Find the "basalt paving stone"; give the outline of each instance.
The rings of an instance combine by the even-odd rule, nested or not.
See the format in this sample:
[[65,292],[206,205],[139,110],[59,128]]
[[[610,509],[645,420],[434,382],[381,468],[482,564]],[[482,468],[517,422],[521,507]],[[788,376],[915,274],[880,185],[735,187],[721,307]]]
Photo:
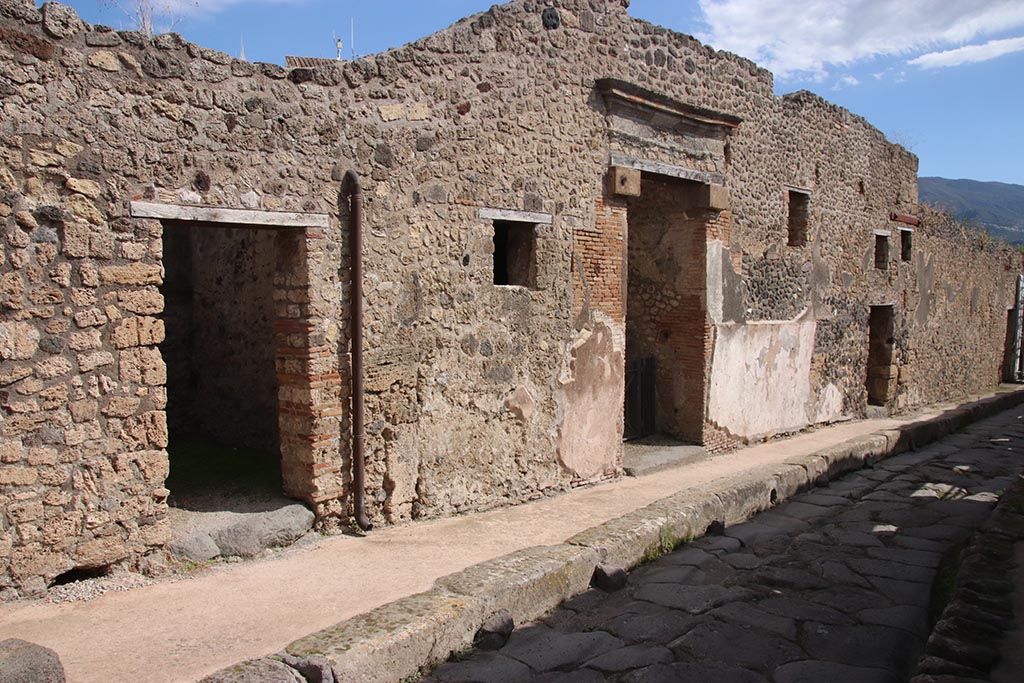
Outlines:
[[928,634],[928,621],[926,612],[916,607],[900,605],[892,607],[862,610],[855,615],[862,623],[884,626],[902,630],[920,638],[925,638]]
[[681,566],[665,566],[653,563],[631,573],[629,583],[635,585],[642,585],[654,583],[674,583],[690,585],[701,585],[708,582],[707,574],[694,566],[685,565]]
[[723,556],[723,560],[732,567],[736,569],[746,570],[756,568],[762,565],[767,560],[752,554],[746,553],[731,553]]
[[[812,504],[803,502],[794,501],[785,504],[778,509],[787,516],[807,522],[814,522],[826,517],[834,515],[837,511],[831,506],[825,506]],[[772,513],[765,513],[770,517]],[[760,520],[761,516],[757,518]]]
[[955,525],[943,523],[925,527],[901,529],[901,535],[943,542],[948,545],[952,545],[965,539],[970,535],[971,529]]
[[[866,577],[879,592],[888,598],[895,604],[910,605],[927,608],[930,601],[930,583],[921,583],[869,576]],[[883,606],[879,604],[875,607]]]
[[787,514],[788,505],[781,508],[760,514],[757,518],[757,523],[767,525],[788,532],[789,534],[798,533],[811,530],[813,528],[811,524],[805,521]]
[[873,558],[866,558],[862,559],[846,559],[846,564],[857,573],[868,578],[875,577],[894,579],[930,585],[935,573],[933,569]]
[[761,675],[747,669],[736,667],[714,666],[694,663],[657,664],[656,665],[632,672],[622,679],[622,683],[768,683],[768,679]]
[[680,609],[692,614],[698,614],[732,601],[753,599],[758,594],[744,588],[714,585],[704,586],[675,586],[668,584],[655,584],[641,587],[634,595],[637,599],[641,599],[673,609]]
[[739,541],[746,547],[753,547],[767,540],[787,535],[789,532],[778,527],[756,522],[747,522],[726,528],[726,535]]
[[880,547],[884,546],[882,540],[875,534],[868,532],[857,531],[836,527],[828,527],[823,531],[823,535],[839,546],[866,547]]
[[667,608],[649,603],[644,603],[648,607],[643,611],[630,613],[617,616],[605,624],[603,628],[615,636],[628,643],[646,643],[666,644],[682,636],[699,622],[699,618],[681,611]]
[[903,679],[885,670],[867,668],[832,662],[810,661],[802,661],[783,665],[774,672],[772,679],[774,683],[823,683],[827,682],[842,683],[901,683]]
[[794,594],[786,594],[768,598],[757,602],[758,609],[771,613],[801,621],[814,621],[839,625],[852,625],[856,623],[855,619],[844,612],[827,605],[816,603]]
[[857,586],[863,588],[872,588],[870,582],[855,572],[846,565],[838,561],[826,561],[818,563],[815,571],[820,571],[821,577],[832,584],[845,584]]
[[533,671],[520,661],[492,652],[478,652],[466,661],[446,663],[437,668],[431,675],[431,680],[441,683],[517,683],[528,681],[534,676]]
[[765,566],[746,574],[743,578],[745,584],[756,584],[775,589],[779,588],[803,591],[828,588],[831,584],[821,577],[803,569],[795,567],[779,567]]
[[827,489],[820,489],[811,492],[800,494],[790,499],[795,502],[811,504],[826,507],[839,507],[851,505],[854,502],[848,498],[842,496],[829,494]]
[[734,602],[715,609],[708,614],[724,622],[735,623],[764,631],[775,633],[791,641],[795,641],[797,637],[797,625],[796,620],[774,614],[758,608],[755,604],[740,602]]
[[624,643],[610,634],[600,631],[580,633],[563,633],[542,625],[536,624],[514,632],[507,643],[498,653],[504,656],[515,659],[539,672],[543,672],[580,664],[602,654],[622,647]]
[[811,601],[849,614],[853,614],[862,610],[867,609],[892,606],[896,603],[872,589],[864,589],[848,586],[838,586],[823,590],[802,593],[803,597]]
[[759,671],[768,674],[781,664],[806,658],[804,650],[793,642],[775,634],[759,631],[737,624],[709,620],[696,626],[683,636],[669,645],[679,656],[688,656],[695,661],[712,660]]
[[801,643],[811,658],[858,666],[883,669],[889,671],[900,672],[914,661],[907,656],[922,646],[921,640],[902,630],[874,625],[838,626],[837,625],[809,622],[802,625]]
[[671,663],[674,658],[673,653],[666,647],[658,645],[630,645],[604,654],[586,662],[585,667],[608,673],[617,673],[633,670],[660,663]]
[[732,552],[739,549],[741,544],[735,539],[724,536],[705,536],[691,543],[689,549],[700,549],[712,553]]
[[892,562],[934,569],[940,565],[943,555],[941,551],[946,549],[941,547],[940,551],[917,550],[904,548],[882,547],[873,547],[866,550],[867,557],[885,560]]
[[606,679],[601,673],[591,669],[581,669],[566,673],[554,672],[543,674],[530,679],[530,683],[603,683]]
[[610,620],[620,615],[635,614],[641,614],[648,610],[650,603],[636,599],[627,591],[623,590],[612,594],[605,594],[600,602],[594,602],[588,608],[577,611],[570,609],[559,609],[542,619],[542,623],[551,628],[566,633],[585,631],[599,629]]

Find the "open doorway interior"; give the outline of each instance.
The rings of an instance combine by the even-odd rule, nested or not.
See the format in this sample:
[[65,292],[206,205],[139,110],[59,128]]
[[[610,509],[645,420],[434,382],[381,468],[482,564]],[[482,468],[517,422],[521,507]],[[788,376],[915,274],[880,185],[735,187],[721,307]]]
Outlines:
[[702,444],[705,404],[705,349],[706,211],[697,208],[700,183],[643,173],[641,196],[631,199],[628,210],[627,259],[625,439],[641,445]]
[[167,370],[170,475],[167,482],[172,507],[200,511],[253,511],[277,506],[282,496],[280,440],[278,424],[278,385],[275,373],[274,311],[275,231],[196,223],[164,224],[164,294],[166,339],[160,348]]
[[893,305],[870,306],[869,323],[869,345],[867,382],[868,404],[872,406],[885,406],[894,398],[897,381],[897,369],[893,362],[894,328],[894,320]]

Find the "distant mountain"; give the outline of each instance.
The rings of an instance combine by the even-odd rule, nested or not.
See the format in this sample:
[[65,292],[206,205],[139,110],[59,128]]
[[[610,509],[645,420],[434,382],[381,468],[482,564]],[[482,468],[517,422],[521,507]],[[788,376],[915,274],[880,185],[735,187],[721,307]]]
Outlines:
[[919,198],[921,202],[936,206],[954,215],[976,224],[993,236],[1004,240],[1011,244],[1024,245],[1024,186],[995,182],[982,182],[971,180],[954,180],[936,177],[920,177],[919,182]]

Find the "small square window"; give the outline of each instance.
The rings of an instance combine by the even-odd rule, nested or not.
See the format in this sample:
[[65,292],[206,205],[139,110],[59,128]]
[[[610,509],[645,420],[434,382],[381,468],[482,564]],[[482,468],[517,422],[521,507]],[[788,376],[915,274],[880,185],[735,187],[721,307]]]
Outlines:
[[900,243],[901,261],[908,262],[912,260],[912,246],[913,230],[901,229],[900,232]]
[[788,193],[788,246],[806,246],[809,217],[809,195],[803,192],[791,190]]
[[888,235],[880,234],[875,233],[875,269],[887,270],[889,262],[889,239]]
[[493,284],[500,286],[517,286],[534,288],[536,284],[536,225],[532,223],[502,220],[493,221],[494,235]]

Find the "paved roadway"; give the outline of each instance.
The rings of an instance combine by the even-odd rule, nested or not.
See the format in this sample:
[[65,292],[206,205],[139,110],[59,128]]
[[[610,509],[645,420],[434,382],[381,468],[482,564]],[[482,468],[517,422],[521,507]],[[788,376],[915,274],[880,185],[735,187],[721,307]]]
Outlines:
[[610,594],[591,589],[539,622],[517,629],[504,647],[496,652],[475,652],[440,667],[425,680],[440,683],[510,683],[518,681],[557,683],[623,682],[804,683],[895,683],[909,679],[928,633],[930,595],[937,570],[981,521],[1024,466],[1024,421],[1019,410],[1010,410],[921,450],[898,456],[799,496],[719,535],[704,537],[632,572],[624,589]]

